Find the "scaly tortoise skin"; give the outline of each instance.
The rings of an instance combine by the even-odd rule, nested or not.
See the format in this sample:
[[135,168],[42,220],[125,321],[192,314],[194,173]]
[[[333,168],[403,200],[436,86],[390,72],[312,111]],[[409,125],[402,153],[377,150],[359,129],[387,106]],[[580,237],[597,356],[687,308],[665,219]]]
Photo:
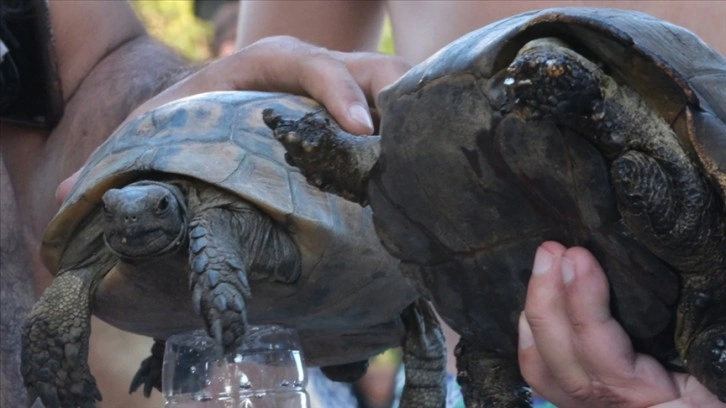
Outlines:
[[248,324],[280,324],[297,329],[307,364],[322,366],[329,378],[352,381],[364,373],[368,358],[388,348],[403,345],[408,374],[414,379],[406,389],[405,406],[443,406],[445,365],[443,337],[433,312],[401,275],[397,260],[386,253],[375,234],[369,210],[309,186],[298,170],[284,163],[284,151],[262,121],[262,109],[271,106],[291,116],[317,110],[320,120],[329,118],[319,105],[303,97],[253,92],[225,92],[200,95],[165,105],[123,125],[91,156],[78,182],[47,229],[42,247],[43,260],[56,277],[29,315],[23,339],[22,374],[31,394],[40,396],[47,407],[92,407],[101,397],[87,364],[91,313],[117,327],[156,339],[150,356],[132,381],[131,391],[143,385],[145,395],[160,387],[160,371],[165,337],[204,326],[226,354],[237,348]]
[[531,400],[517,367],[516,328],[536,247],[545,240],[557,240],[568,246],[583,245],[592,251],[606,270],[612,290],[612,310],[639,350],[650,353],[664,363],[688,371],[726,402],[726,209],[726,60],[687,30],[641,13],[613,9],[567,8],[529,12],[490,25],[460,38],[415,68],[380,95],[381,137],[360,138],[334,130],[312,116],[290,117],[269,108],[262,115],[311,183],[373,208],[376,230],[390,253],[402,260],[405,270],[432,299],[441,316],[463,337],[456,350],[459,378],[468,407],[528,407]]

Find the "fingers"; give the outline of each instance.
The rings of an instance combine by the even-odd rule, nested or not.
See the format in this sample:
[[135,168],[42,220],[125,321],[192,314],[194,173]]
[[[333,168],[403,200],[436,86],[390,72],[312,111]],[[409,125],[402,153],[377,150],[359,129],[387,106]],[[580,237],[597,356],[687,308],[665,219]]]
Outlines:
[[564,408],[564,401],[571,401],[569,395],[561,390],[558,383],[552,380],[552,375],[546,363],[544,362],[535,345],[532,330],[525,316],[524,311],[520,315],[518,327],[519,339],[519,360],[520,370],[525,380],[533,389],[537,393],[541,396],[544,395],[537,390],[548,390],[545,397],[550,401],[557,401]]
[[562,272],[562,256],[566,250],[562,245],[552,242],[546,242],[537,251],[527,294],[524,313],[532,333],[534,341],[530,347],[520,347],[520,363],[525,380],[538,391],[548,391],[544,396],[552,399],[552,390],[557,390],[557,398],[571,393],[579,394],[581,389],[587,389],[588,377],[580,363],[576,354],[572,328],[568,315],[565,294],[565,285]]
[[605,406],[616,401],[624,406],[648,406],[674,398],[678,395],[668,374],[658,362],[648,356],[636,354],[626,333],[609,312],[609,289],[606,276],[596,259],[584,248],[565,249],[557,243],[547,242],[538,249],[528,289],[524,313],[520,321],[520,335],[519,356],[522,373],[526,381],[540,394],[562,408],[573,406]]
[[334,52],[302,42],[291,37],[270,37],[257,42],[228,57],[216,61],[168,89],[133,112],[134,116],[176,99],[202,92],[232,90],[251,90],[285,92],[310,96],[324,105],[345,130],[357,134],[371,134],[374,129],[369,109],[369,101],[373,101],[380,90],[408,70],[409,66],[400,58],[371,53],[344,53]]
[[82,170],[82,168],[73,173],[69,178],[62,181],[57,188],[55,194],[56,204],[61,205],[70,192],[73,187],[76,183]]
[[370,115],[366,96],[344,63],[325,54],[316,54],[315,57],[302,62],[298,75],[300,88],[297,93],[307,93],[314,99],[322,103],[332,115],[345,129],[357,134],[371,134],[374,129],[373,122]]
[[[563,255],[562,272],[565,285],[565,297],[568,316],[583,366],[595,371],[604,376],[614,376],[623,374],[622,369],[633,368],[636,356],[629,338],[618,322],[610,314],[610,305],[609,286],[604,272],[595,258],[584,248],[575,247],[567,250]],[[595,347],[599,344],[607,344],[609,347]]]
[[369,106],[375,106],[375,99],[380,91],[395,82],[406,72],[411,68],[410,64],[406,62],[403,58],[374,53],[351,53],[333,52],[333,56],[343,61],[357,83],[363,91],[367,98]]
[[[240,50],[235,54],[215,61],[177,83],[138,107],[128,116],[128,120],[174,100],[201,93],[215,91],[250,90],[282,92],[306,95],[322,103],[345,130],[355,134],[370,134],[375,130],[369,107],[383,88],[396,80],[411,67],[400,58],[373,53],[345,53],[331,51],[305,43],[291,37],[280,36],[266,38]],[[61,204],[78,178],[77,173],[61,183],[56,192],[56,200]]]
[[237,58],[249,61],[245,66],[251,68],[244,74],[231,77],[240,79],[232,85],[237,89],[249,89],[281,91],[308,95],[322,103],[339,123],[349,132],[357,134],[371,134],[374,128],[369,109],[380,90],[396,80],[411,67],[400,58],[371,53],[344,53],[331,51],[305,43],[290,37],[272,37],[257,42],[243,49],[237,54]]

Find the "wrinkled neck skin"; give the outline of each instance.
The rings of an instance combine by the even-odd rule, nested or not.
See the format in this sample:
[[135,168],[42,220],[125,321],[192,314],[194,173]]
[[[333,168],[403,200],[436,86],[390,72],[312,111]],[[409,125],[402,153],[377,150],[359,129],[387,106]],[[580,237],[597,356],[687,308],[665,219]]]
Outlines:
[[[109,274],[114,273],[122,276],[124,280],[130,282],[138,289],[152,296],[159,293],[166,293],[171,294],[177,292],[178,287],[181,287],[185,292],[188,291],[188,275],[182,271],[186,272],[188,269],[187,253],[186,246],[180,246],[176,250],[168,252],[160,256],[137,259],[120,259],[119,261]],[[169,273],[169,271],[180,271],[179,273]]]

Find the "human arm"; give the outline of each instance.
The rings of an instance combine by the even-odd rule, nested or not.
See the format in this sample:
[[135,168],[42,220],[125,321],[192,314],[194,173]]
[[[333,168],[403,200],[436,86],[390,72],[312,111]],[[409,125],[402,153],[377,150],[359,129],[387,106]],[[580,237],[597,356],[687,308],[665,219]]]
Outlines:
[[520,317],[519,361],[524,378],[537,392],[560,408],[577,407],[642,407],[675,408],[695,407],[704,408],[725,406],[694,378],[684,373],[670,372],[650,356],[635,352],[627,335],[620,325],[610,314],[608,284],[605,274],[596,260],[587,250],[577,247],[568,249],[555,242],[546,242],[538,249],[528,289],[524,313]]
[[322,103],[345,129],[356,134],[371,134],[374,129],[368,110],[380,90],[400,77],[410,67],[402,59],[374,53],[350,53],[331,51],[302,42],[292,37],[279,36],[266,38],[256,42],[227,57],[215,61],[166,90],[134,111],[130,118],[178,98],[209,91],[242,90],[274,91],[308,95]]
[[2,137],[2,153],[15,189],[16,198],[29,220],[26,224],[31,237],[40,237],[48,221],[58,208],[52,197],[58,183],[79,167],[89,155],[134,108],[174,81],[186,63],[167,47],[149,37],[127,2],[50,1],[47,5],[51,24],[52,42],[26,45],[33,52],[55,54],[61,100],[64,105],[63,114],[52,128],[44,128],[3,121],[0,125]]
[[[257,42],[227,57],[217,60],[179,82],[135,109],[129,116],[131,118],[168,102],[187,96],[209,91],[242,90],[277,91],[308,95],[322,103],[345,129],[355,134],[370,134],[374,130],[368,107],[374,105],[374,100],[379,91],[402,75],[409,67],[402,59],[373,53],[345,53],[328,50],[301,42],[291,37],[271,37]],[[78,171],[60,184],[56,192],[56,201],[60,202],[67,195],[78,176]]]
[[293,0],[291,1],[241,1],[237,34],[237,48],[242,48],[268,36],[287,35],[330,49],[342,51],[377,51],[385,14],[385,1],[331,1],[327,0],[307,1]]

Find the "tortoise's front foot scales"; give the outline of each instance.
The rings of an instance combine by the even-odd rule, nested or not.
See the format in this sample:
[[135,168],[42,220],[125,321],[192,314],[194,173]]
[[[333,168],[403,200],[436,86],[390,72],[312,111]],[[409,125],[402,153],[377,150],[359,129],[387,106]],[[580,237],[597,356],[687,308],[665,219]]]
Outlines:
[[[242,338],[247,329],[246,304],[251,296],[246,268],[239,256],[230,245],[234,238],[223,234],[216,237],[212,223],[225,221],[224,215],[217,216],[216,212],[224,212],[218,208],[205,211],[190,222],[190,285],[193,303],[196,311],[205,321],[209,335],[221,346],[224,354],[232,352],[241,344]],[[225,230],[217,227],[216,231]]]
[[33,403],[36,397],[40,397],[46,408],[91,408],[96,406],[96,401],[101,401],[102,397],[87,364],[90,323],[87,283],[70,272],[58,276],[29,314],[22,339],[21,372],[30,397],[29,402]]
[[379,136],[357,136],[346,133],[332,124],[329,120],[321,117],[315,113],[309,113],[298,120],[283,120],[273,109],[265,109],[263,113],[263,119],[268,127],[273,130],[275,138],[283,144],[287,151],[285,158],[289,165],[298,167],[305,176],[309,183],[327,192],[337,194],[351,201],[363,204],[367,204],[367,184],[370,171],[379,156]]
[[151,355],[142,362],[139,369],[133,378],[129,390],[130,394],[136,391],[142,384],[144,385],[143,394],[146,398],[150,397],[152,389],[155,388],[161,392],[162,369],[165,346],[165,341],[156,339],[151,349]]

